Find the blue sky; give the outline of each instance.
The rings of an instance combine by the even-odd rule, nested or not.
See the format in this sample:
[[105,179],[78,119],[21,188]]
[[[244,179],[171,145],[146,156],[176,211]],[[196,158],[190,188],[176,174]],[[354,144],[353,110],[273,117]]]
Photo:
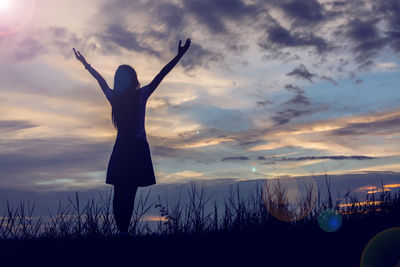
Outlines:
[[[400,22],[398,15],[400,4],[394,0],[379,2],[366,0],[344,1],[311,0],[307,1],[243,0],[215,1],[209,0],[139,1],[15,0],[1,6],[0,35],[0,159],[0,188],[36,191],[90,189],[104,187],[106,169],[116,134],[111,122],[111,108],[96,81],[73,56],[72,46],[80,51],[94,68],[101,73],[112,89],[114,73],[120,64],[129,64],[135,68],[141,85],[146,85],[176,53],[179,40],[192,39],[191,48],[152,95],[147,104],[145,127],[158,183],[179,183],[193,179],[208,180],[231,178],[242,180],[271,178],[280,175],[293,176],[324,173],[324,167],[333,175],[375,172],[392,172],[400,179],[400,98],[399,88]],[[10,33],[5,33],[16,28],[20,30]],[[34,7],[31,18],[29,11]]]

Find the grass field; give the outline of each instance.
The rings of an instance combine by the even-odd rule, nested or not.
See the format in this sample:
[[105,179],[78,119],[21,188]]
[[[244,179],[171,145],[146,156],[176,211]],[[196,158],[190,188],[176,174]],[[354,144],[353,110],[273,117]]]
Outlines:
[[[204,187],[198,188],[193,183],[188,193],[190,201],[186,203],[162,203],[161,199],[156,203],[148,203],[148,195],[139,195],[135,203],[135,208],[130,227],[131,238],[125,239],[118,238],[111,207],[111,195],[104,197],[100,203],[93,200],[81,205],[78,194],[64,207],[60,204],[57,214],[49,216],[46,222],[43,218],[34,216],[34,206],[27,206],[21,202],[19,206],[13,208],[8,205],[0,221],[0,247],[1,263],[24,264],[56,264],[96,266],[101,265],[112,265],[119,261],[116,266],[134,266],[136,262],[143,262],[147,264],[168,266],[185,265],[224,266],[230,265],[263,266],[400,266],[400,192],[386,189],[383,184],[381,190],[368,194],[361,195],[354,192],[348,192],[340,196],[333,196],[330,192],[330,178],[326,176],[327,196],[324,200],[311,184],[304,184],[304,195],[294,200],[290,198],[290,192],[280,180],[266,182],[263,187],[255,187],[253,193],[246,197],[240,194],[238,186],[230,191],[224,200],[224,208],[220,211],[215,203],[211,211],[204,208],[210,204],[210,198],[206,198]],[[152,227],[144,219],[151,206],[156,206],[160,213],[160,220]]]

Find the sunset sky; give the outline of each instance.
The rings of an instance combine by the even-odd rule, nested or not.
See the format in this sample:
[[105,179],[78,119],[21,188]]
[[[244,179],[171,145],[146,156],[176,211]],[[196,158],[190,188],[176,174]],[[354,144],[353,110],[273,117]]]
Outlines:
[[146,85],[177,53],[179,40],[192,39],[189,50],[147,101],[145,126],[152,157],[157,183],[174,183],[194,179],[204,180],[221,178],[260,179],[284,175],[296,176],[326,173],[343,174],[378,172],[400,172],[400,2],[396,0],[379,1],[365,0],[344,1],[308,0],[285,1],[281,0],[174,0],[170,1],[118,0],[14,0],[10,1],[0,0],[0,189],[62,190],[105,186],[106,169],[116,136],[111,120],[111,108],[97,82],[74,56],[72,48],[76,48],[113,88],[114,74],[119,65],[128,64],[136,69],[141,86]]

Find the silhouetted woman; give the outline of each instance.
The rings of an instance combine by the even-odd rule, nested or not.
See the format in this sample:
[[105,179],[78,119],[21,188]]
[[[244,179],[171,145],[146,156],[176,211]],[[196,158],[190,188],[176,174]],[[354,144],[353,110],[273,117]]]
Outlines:
[[183,47],[179,40],[178,52],[176,56],[164,67],[148,85],[141,87],[134,69],[128,65],[120,65],[116,71],[114,79],[114,90],[110,89],[103,77],[93,68],[88,64],[83,56],[73,48],[76,58],[83,63],[85,67],[98,82],[101,88],[112,107],[112,121],[114,126],[117,130],[117,136],[108,165],[106,179],[106,183],[114,186],[113,207],[114,216],[120,235],[128,235],[128,230],[134,207],[134,200],[138,187],[143,187],[153,185],[156,183],[149,146],[146,138],[145,125],[145,109],[147,100],[163,79],[167,75],[189,48],[191,41],[188,37]]

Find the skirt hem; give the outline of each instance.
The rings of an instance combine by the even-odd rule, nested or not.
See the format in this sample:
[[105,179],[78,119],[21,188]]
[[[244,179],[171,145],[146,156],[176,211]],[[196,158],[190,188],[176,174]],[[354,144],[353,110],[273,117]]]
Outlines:
[[117,137],[112,153],[109,160],[105,184],[136,185],[142,187],[150,186],[156,184],[156,181],[151,156],[149,145],[147,141],[135,138],[119,138]]

